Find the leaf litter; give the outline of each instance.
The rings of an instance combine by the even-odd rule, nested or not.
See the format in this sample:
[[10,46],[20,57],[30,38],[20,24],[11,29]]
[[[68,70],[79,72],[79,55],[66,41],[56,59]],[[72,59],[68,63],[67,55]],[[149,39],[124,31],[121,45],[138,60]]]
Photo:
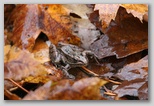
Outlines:
[[[5,89],[4,96],[4,100],[131,100],[135,99],[140,100],[148,100],[148,5],[144,4],[21,4],[13,5],[4,5],[4,55],[4,85]],[[94,55],[88,56],[89,64],[85,67],[71,68],[68,72],[76,77],[73,79],[69,79],[65,78],[63,72],[50,61],[49,54],[49,48],[50,42],[57,46],[58,42],[63,42],[67,44],[73,44],[87,50],[92,51]],[[87,73],[83,70],[88,70],[91,74]]]

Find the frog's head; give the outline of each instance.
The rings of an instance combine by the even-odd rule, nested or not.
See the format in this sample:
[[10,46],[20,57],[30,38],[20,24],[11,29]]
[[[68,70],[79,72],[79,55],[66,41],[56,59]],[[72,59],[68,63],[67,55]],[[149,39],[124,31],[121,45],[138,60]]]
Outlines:
[[88,64],[88,60],[86,56],[84,56],[80,55],[79,57],[78,55],[76,59],[78,64],[87,65]]

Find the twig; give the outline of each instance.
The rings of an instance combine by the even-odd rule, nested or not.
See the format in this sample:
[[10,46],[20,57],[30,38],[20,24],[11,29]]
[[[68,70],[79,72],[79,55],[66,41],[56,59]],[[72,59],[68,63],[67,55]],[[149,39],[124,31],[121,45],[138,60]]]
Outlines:
[[92,74],[94,76],[98,77],[99,75],[95,73],[83,66],[80,68],[82,68],[87,72],[90,74]]
[[[94,76],[95,77],[102,77],[102,76],[95,73],[83,66],[80,68],[82,68],[88,73]],[[105,78],[103,79],[106,80],[109,82],[119,85],[122,83],[120,82],[115,81]]]
[[106,78],[104,79],[110,82],[118,85],[123,84],[120,82],[114,81]]
[[5,80],[9,80],[11,82],[15,85],[19,87],[21,89],[27,93],[29,93],[29,91],[24,88],[17,83],[13,80],[9,78],[5,78]]

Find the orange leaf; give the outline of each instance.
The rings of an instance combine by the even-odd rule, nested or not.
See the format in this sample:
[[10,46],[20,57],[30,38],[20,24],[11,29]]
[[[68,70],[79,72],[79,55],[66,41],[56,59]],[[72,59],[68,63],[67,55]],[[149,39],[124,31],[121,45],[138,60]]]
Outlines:
[[35,41],[41,32],[43,32],[48,38],[52,43],[56,44],[60,41],[66,42],[69,43],[78,44],[80,43],[80,39],[72,34],[71,31],[66,28],[58,22],[52,17],[50,15],[45,9],[42,5],[34,4],[29,4],[27,5],[17,5],[17,6],[12,13],[8,24],[12,24],[12,22],[14,27],[13,30],[13,35],[10,40],[18,47],[25,49],[32,50],[34,46],[35,42]]

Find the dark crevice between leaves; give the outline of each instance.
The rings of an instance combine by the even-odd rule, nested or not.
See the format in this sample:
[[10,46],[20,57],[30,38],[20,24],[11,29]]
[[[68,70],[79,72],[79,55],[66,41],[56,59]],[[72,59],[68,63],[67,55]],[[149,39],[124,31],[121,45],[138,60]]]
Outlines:
[[82,18],[78,15],[74,13],[70,13],[70,17],[71,16],[75,18],[80,18],[80,19]]
[[[43,85],[43,83],[25,83],[23,84],[23,88],[24,88],[29,91],[33,91],[39,87]],[[23,98],[27,93],[19,88],[10,92],[14,93],[12,94],[15,94],[20,97]]]

